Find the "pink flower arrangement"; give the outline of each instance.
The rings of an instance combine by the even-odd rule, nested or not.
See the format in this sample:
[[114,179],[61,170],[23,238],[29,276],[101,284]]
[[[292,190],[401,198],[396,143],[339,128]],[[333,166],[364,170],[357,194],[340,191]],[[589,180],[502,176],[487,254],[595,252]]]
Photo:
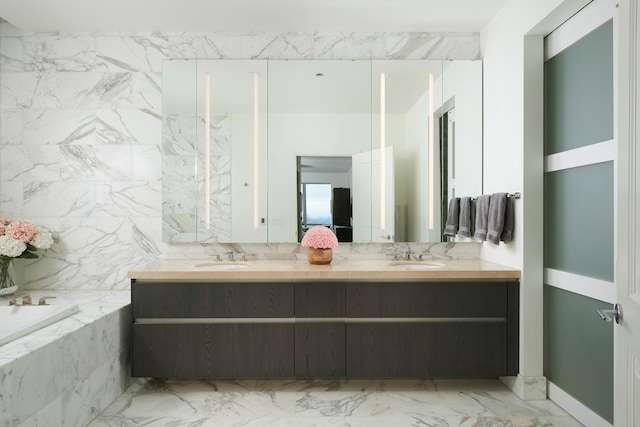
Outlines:
[[7,217],[0,215],[0,260],[9,260],[13,258],[38,258],[38,255],[34,252],[38,249],[48,249],[53,243],[53,239],[50,232],[45,228],[40,226],[34,225],[27,221],[19,220],[13,220]]
[[320,249],[329,249],[338,246],[338,241],[334,233],[329,228],[319,225],[311,228],[306,232],[302,239],[301,244],[304,247],[308,247]]

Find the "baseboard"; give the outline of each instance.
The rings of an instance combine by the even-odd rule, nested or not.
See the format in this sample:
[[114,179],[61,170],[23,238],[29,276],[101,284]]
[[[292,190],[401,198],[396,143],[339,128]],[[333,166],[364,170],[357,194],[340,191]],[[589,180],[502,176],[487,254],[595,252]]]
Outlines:
[[544,376],[539,377],[531,377],[533,376],[524,377],[520,375],[515,376],[499,377],[499,380],[523,401],[547,400],[546,379]]
[[612,425],[607,421],[570,395],[554,384],[548,381],[547,390],[548,398],[554,402],[573,417],[586,426],[593,427],[612,427]]

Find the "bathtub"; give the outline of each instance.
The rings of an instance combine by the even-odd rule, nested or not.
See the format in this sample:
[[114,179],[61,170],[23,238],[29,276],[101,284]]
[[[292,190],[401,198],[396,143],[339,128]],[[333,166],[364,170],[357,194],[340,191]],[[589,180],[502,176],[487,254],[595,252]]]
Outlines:
[[0,306],[0,346],[65,318],[79,312],[78,304],[74,303],[60,303],[60,304],[24,306],[10,306],[6,305]]

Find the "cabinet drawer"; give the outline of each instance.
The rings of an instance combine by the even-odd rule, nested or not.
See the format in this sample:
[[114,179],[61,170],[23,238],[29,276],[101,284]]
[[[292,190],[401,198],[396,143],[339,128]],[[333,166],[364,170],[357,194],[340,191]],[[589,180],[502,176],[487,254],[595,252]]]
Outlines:
[[345,377],[345,323],[306,324],[300,323],[295,325],[295,377]]
[[131,291],[133,314],[134,318],[232,318],[243,317],[247,318],[294,317],[294,296],[293,283],[148,283],[133,282]]
[[183,379],[292,377],[294,373],[293,353],[294,325],[286,324],[134,324],[132,342],[132,377],[178,378]]
[[365,318],[394,317],[507,317],[507,287],[511,284],[504,282],[471,283],[449,282],[436,283],[429,282],[427,283],[354,283],[346,286],[346,311],[347,317]]
[[345,283],[328,282],[324,283],[312,282],[309,283],[297,283],[295,286],[295,317],[301,318],[340,317],[345,317]]
[[506,347],[506,323],[433,323],[429,324],[415,323],[377,324],[348,324],[346,331],[346,373],[348,377],[495,377],[507,374]]

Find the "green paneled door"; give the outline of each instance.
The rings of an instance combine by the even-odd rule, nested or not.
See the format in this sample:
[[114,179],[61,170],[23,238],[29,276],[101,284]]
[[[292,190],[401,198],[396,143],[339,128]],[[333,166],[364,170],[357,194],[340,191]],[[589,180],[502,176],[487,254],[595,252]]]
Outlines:
[[[545,62],[544,117],[544,155],[560,153],[583,166],[562,168],[545,172],[544,184],[544,268],[560,271],[554,277],[554,286],[544,285],[544,374],[548,380],[604,419],[613,423],[613,328],[598,317],[595,310],[610,306],[608,302],[598,301],[580,293],[582,288],[609,284],[596,281],[614,282],[614,185],[615,163],[609,159],[591,159],[579,148],[614,139],[613,102],[613,24],[611,19]],[[584,289],[586,295],[592,290]]]
[[607,281],[613,281],[613,252],[614,244],[613,215],[613,162],[606,162],[546,173],[545,178],[545,230],[544,263],[546,268],[551,268]]
[[607,306],[603,302],[554,287],[545,285],[544,292],[545,316],[544,320],[545,352],[544,360],[545,368],[545,375],[548,379],[605,419],[613,423],[613,337],[611,323],[602,322],[595,314],[595,310]]
[[596,29],[557,55],[545,62],[544,75],[545,80],[544,95],[545,120],[544,145],[544,154],[548,155],[595,143],[613,139],[613,22],[609,21]]

